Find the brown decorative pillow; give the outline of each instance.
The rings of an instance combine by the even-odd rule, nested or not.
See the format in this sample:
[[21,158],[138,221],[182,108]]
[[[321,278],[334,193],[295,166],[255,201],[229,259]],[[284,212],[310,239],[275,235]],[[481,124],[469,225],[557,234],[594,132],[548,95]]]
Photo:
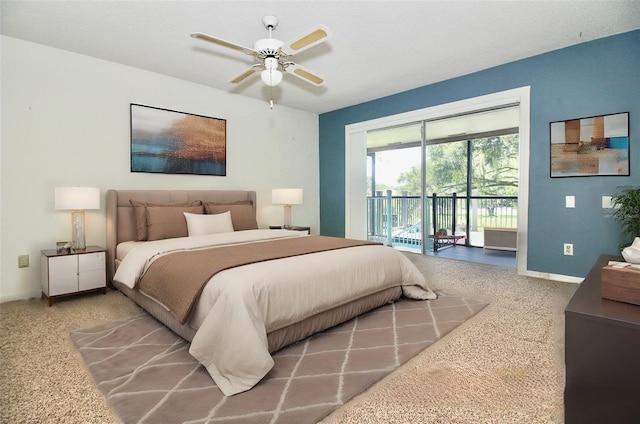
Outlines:
[[255,210],[251,201],[247,200],[248,201],[240,201],[229,203],[204,202],[205,212],[208,214],[218,214],[230,211],[233,226],[235,231],[254,229],[258,229]]
[[136,228],[136,241],[146,241],[148,238],[148,228],[146,216],[146,206],[184,207],[199,206],[203,203],[199,200],[183,203],[174,202],[166,204],[158,204],[146,203],[134,200],[129,200],[134,210],[134,217]]
[[152,206],[146,205],[147,232],[147,240],[151,241],[171,238],[184,237],[188,236],[188,229],[185,217],[184,212],[195,214],[204,214],[204,209],[202,205],[198,206],[181,207],[173,206]]

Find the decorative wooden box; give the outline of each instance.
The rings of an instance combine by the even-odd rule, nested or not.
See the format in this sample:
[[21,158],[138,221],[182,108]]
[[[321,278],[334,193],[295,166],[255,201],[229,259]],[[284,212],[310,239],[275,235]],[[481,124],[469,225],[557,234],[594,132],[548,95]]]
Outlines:
[[640,305],[640,270],[628,267],[622,268],[618,268],[610,266],[606,266],[602,268],[601,281],[601,292],[602,298],[628,303],[636,305]]

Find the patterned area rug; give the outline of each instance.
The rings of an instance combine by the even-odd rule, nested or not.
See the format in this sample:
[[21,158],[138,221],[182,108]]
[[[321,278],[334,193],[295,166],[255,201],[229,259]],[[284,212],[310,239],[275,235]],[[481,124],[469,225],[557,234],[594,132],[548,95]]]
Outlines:
[[206,371],[188,354],[189,344],[146,313],[127,320],[98,326],[73,332],[71,337],[101,390],[115,412],[124,423],[184,423],[301,424],[317,422],[350,399],[359,394],[484,308],[486,304],[467,299],[442,295],[435,301],[399,300],[278,351],[274,354],[275,366],[265,378],[251,390],[231,397],[223,396]]

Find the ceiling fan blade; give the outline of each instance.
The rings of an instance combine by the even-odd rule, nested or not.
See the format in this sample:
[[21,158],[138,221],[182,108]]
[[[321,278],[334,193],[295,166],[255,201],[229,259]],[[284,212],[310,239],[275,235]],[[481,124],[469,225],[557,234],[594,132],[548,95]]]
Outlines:
[[237,76],[229,82],[234,83],[239,83],[241,82],[255,73],[260,69],[264,67],[263,66],[259,64],[255,64],[250,67],[241,74]]
[[198,32],[193,32],[195,33],[191,33],[191,37],[214,43],[224,47],[226,47],[243,52],[246,54],[254,56],[258,56],[258,52],[257,52],[252,49],[230,42],[210,35]]
[[295,38],[290,41],[283,44],[280,48],[281,53],[287,56],[291,56],[314,46],[325,41],[330,35],[329,29],[322,25],[318,25],[304,35]]
[[295,76],[305,81],[317,86],[321,86],[325,81],[325,79],[309,69],[295,63],[291,62],[286,62],[283,66],[283,70],[290,74]]

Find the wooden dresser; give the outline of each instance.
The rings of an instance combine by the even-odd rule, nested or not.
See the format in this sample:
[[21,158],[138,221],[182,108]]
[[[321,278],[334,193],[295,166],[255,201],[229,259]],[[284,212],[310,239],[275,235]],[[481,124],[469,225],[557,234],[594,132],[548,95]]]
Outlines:
[[601,269],[610,260],[623,260],[619,257],[602,254],[572,298],[565,310],[565,351],[566,381],[564,397],[566,424],[611,423],[621,424],[628,423],[640,424],[640,306],[605,299],[601,298]]

